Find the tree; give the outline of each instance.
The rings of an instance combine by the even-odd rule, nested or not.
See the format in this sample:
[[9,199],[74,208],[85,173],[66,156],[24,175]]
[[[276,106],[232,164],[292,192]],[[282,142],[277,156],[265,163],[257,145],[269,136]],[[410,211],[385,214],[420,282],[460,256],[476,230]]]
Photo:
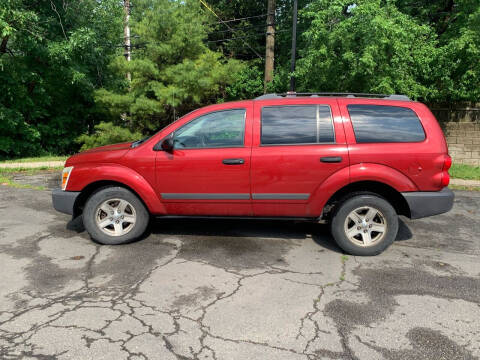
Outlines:
[[96,95],[97,101],[108,109],[118,124],[122,123],[121,114],[126,114],[127,127],[148,133],[172,121],[177,117],[200,106],[215,102],[224,97],[227,85],[233,82],[242,67],[239,61],[231,59],[225,59],[222,54],[208,49],[204,42],[208,28],[207,23],[211,20],[200,6],[198,1],[173,2],[168,0],[159,0],[154,2],[146,0],[138,1],[134,5],[132,13],[132,32],[136,38],[136,49],[132,55],[132,60],[127,63],[122,57],[118,57],[112,64],[118,75],[130,72],[132,77],[131,84],[123,83],[111,88],[97,91]]
[[[268,0],[245,1],[237,0],[210,0],[209,4],[213,6],[222,19],[243,19],[229,23],[235,32],[230,31],[221,22],[215,25],[208,37],[210,48],[222,51],[225,55],[247,60],[251,69],[247,72],[252,76],[259,76],[264,80],[265,57],[260,58],[252,51],[251,47],[261,54],[265,54],[265,39],[267,30],[266,23],[267,8]],[[268,83],[266,92],[284,92],[288,90],[290,65],[292,16],[293,0],[276,0],[275,9],[275,19],[274,23],[275,29],[275,65],[273,81]],[[244,94],[242,98],[251,98],[261,94],[256,87],[252,87],[252,83],[257,83],[257,78],[249,78],[242,91],[243,83],[235,82],[233,93]],[[309,26],[310,18],[300,17],[298,23],[298,30],[299,34]],[[308,7],[312,0],[298,0],[299,10]],[[297,39],[297,47],[301,50],[305,45],[305,39],[301,37]],[[243,41],[249,42],[250,47],[246,46]],[[245,79],[245,73],[240,76]]]
[[414,98],[430,99],[436,96],[435,90],[430,85],[434,70],[431,66],[438,54],[435,35],[431,28],[418,22],[410,16],[400,12],[392,2],[377,0],[366,0],[353,4],[348,0],[329,1],[325,0],[315,0],[303,11],[302,15],[311,19],[311,26],[303,35],[307,42],[306,47],[300,50],[301,58],[298,62],[299,89],[306,91],[340,91],[406,94]]
[[74,140],[89,124],[93,124],[99,115],[95,107],[93,90],[102,86],[109,78],[107,67],[111,55],[116,52],[115,44],[121,39],[122,27],[122,9],[116,0],[85,0],[81,2],[68,2],[57,0],[32,2],[25,0],[0,0],[0,157],[31,156],[44,152],[59,153],[69,153],[76,150],[72,145]]
[[397,1],[396,4],[401,11],[413,17],[422,23],[429,24],[436,33],[437,39],[438,55],[432,65],[435,69],[432,80],[432,85],[437,89],[434,101],[447,103],[468,101],[473,102],[480,102],[480,3],[476,0],[444,0],[426,1],[409,0],[407,1]]
[[298,64],[299,89],[306,91],[340,91],[406,94],[413,98],[429,102],[445,102],[480,101],[480,2],[472,0],[398,1],[388,0],[364,0],[355,2],[347,0],[328,1],[324,0],[315,0],[300,13],[312,23],[303,35],[305,41]]

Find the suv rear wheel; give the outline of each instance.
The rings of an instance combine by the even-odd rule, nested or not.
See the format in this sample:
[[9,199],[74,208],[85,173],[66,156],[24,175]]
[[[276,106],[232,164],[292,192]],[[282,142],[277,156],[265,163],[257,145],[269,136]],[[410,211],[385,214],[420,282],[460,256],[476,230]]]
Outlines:
[[363,193],[348,198],[339,204],[333,216],[331,224],[331,231],[334,238],[338,245],[349,254],[363,256],[377,255],[383,251],[394,242],[398,231],[398,216],[395,210],[389,202],[375,194]]
[[95,192],[87,201],[83,213],[83,220],[85,228],[93,239],[102,244],[113,245],[121,244],[130,242],[140,237],[145,231],[148,225],[149,219],[149,213],[144,205],[137,196],[127,189],[120,187],[107,187]]

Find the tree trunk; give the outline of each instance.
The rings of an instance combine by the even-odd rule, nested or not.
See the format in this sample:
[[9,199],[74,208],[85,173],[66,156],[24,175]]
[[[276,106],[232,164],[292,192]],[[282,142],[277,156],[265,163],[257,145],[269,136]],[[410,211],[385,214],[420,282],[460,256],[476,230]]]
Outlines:
[[276,8],[275,0],[268,0],[267,20],[266,49],[265,63],[264,86],[264,93],[268,92],[267,91],[267,85],[271,82],[273,78],[274,64],[274,58],[275,36],[275,6]]
[[2,40],[2,41],[0,45],[0,54],[2,54],[6,53],[7,49],[7,45],[9,38],[9,36],[5,36]]

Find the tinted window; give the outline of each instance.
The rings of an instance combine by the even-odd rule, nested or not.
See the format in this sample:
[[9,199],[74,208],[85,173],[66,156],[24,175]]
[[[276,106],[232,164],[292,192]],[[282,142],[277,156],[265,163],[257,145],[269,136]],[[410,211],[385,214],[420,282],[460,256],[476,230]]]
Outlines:
[[173,139],[175,148],[204,148],[227,147],[236,147],[244,145],[245,115],[245,109],[233,109],[235,110],[218,111],[201,116],[191,121],[175,132]]
[[334,133],[331,115],[329,107],[324,105],[304,105],[300,106],[269,106],[262,109],[261,144],[273,144],[277,145],[284,144],[299,144],[322,143],[329,143],[334,142]]
[[415,112],[408,108],[392,106],[362,105],[348,105],[348,109],[353,126],[357,143],[390,142],[418,142],[425,140],[425,134],[422,126]]

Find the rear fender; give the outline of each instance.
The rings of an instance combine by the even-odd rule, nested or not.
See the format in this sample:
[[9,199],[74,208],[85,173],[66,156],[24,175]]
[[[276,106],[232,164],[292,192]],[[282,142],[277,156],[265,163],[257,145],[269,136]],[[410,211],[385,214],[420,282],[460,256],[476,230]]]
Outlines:
[[329,199],[339,190],[351,183],[366,181],[374,181],[388,185],[399,192],[405,192],[418,191],[416,185],[406,176],[397,170],[387,166],[373,163],[363,163],[343,168],[330,176],[316,189],[312,197],[310,205],[310,214],[314,216],[320,216]]
[[350,166],[350,182],[371,181],[375,181],[383,183],[393,188],[399,192],[419,191],[419,190],[415,184],[405,175],[394,168],[384,165],[372,163],[361,163]]
[[89,185],[96,182],[105,181],[110,181],[122,184],[132,189],[140,197],[147,207],[150,212],[156,214],[165,214],[166,210],[149,182],[137,172],[130,168],[117,164],[103,164],[99,165],[75,165],[68,181],[67,188],[68,191],[82,191]]

